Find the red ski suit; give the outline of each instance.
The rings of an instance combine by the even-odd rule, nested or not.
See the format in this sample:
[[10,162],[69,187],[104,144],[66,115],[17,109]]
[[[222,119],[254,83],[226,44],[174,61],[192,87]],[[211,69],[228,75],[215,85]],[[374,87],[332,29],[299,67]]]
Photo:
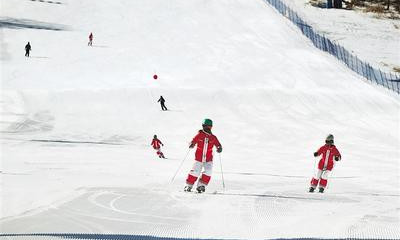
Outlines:
[[318,170],[316,174],[311,180],[311,186],[315,188],[319,185],[320,188],[324,188],[327,186],[329,173],[331,172],[334,166],[334,158],[337,157],[339,161],[341,159],[341,155],[335,145],[333,145],[325,144],[324,146],[320,147],[318,151],[316,152],[318,157],[319,156],[323,155],[318,164]]
[[334,163],[334,157],[337,156],[339,157],[339,161],[341,159],[341,155],[335,145],[331,145],[325,144],[324,146],[320,147],[318,151],[317,152],[318,156],[322,155],[322,157],[319,162],[318,165],[318,169],[321,170],[326,170],[330,171],[333,169]]
[[163,145],[161,141],[158,139],[153,139],[151,144],[153,147],[153,148],[157,150],[160,149],[160,145]]
[[[208,184],[211,178],[213,164],[212,159],[213,161],[213,147],[221,148],[222,147],[216,136],[211,133],[208,133],[202,130],[199,130],[198,134],[194,137],[191,143],[191,147],[197,145],[197,148],[195,154],[195,162],[186,180],[186,183],[191,186],[195,183],[200,175],[201,174],[200,180],[198,182],[198,186],[204,186]],[[201,171],[204,167],[204,171],[202,173]]]
[[195,154],[195,160],[201,162],[209,162],[213,160],[213,152],[212,150],[215,145],[218,149],[218,147],[222,147],[216,136],[210,133],[208,133],[202,130],[199,130],[198,134],[194,137],[191,143],[193,145],[197,144],[197,148]]
[[160,159],[161,158],[165,158],[163,153],[161,151],[161,146],[159,146],[164,144],[159,140],[160,139],[154,138],[153,139],[151,144],[156,151],[156,152]]

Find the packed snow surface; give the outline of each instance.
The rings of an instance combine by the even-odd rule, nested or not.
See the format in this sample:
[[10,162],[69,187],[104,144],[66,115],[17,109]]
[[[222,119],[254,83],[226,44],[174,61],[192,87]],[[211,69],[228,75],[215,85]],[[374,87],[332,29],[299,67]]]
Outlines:
[[[261,239],[311,237],[320,238],[399,238],[400,184],[399,180],[400,138],[400,100],[397,94],[365,81],[331,56],[318,50],[288,21],[262,0],[83,0],[52,2],[6,0],[1,2],[1,68],[1,207],[0,232],[4,234],[68,233],[123,234],[166,237],[228,239]],[[205,194],[183,193],[185,180],[194,160],[194,152],[188,149],[189,142],[199,129],[204,118],[214,120],[213,131],[224,147],[221,154],[214,153],[214,172]],[[315,171],[314,151],[324,144],[324,138],[330,133],[335,136],[335,143],[342,155],[342,160],[335,165],[325,193],[308,193],[309,182]],[[163,151],[168,159],[159,159],[149,143],[155,133],[164,144]],[[161,111],[157,101],[162,94],[170,111]],[[24,57],[24,46],[29,41],[32,46],[31,58]],[[87,46],[89,32],[94,34],[93,47]],[[222,171],[225,185],[223,190]]]

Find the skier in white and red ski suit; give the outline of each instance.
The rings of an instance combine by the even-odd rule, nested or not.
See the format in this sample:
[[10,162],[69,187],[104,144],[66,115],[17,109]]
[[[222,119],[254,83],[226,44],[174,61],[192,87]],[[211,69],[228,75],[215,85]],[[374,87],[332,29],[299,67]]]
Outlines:
[[161,146],[164,146],[162,142],[157,138],[157,135],[154,135],[153,139],[151,143],[151,144],[156,151],[156,152],[160,159],[161,158],[165,158],[164,154],[161,151]]
[[[193,149],[196,144],[197,148],[195,154],[195,162],[187,177],[186,181],[186,185],[184,190],[190,192],[201,173],[201,176],[197,184],[196,190],[200,193],[205,191],[205,186],[207,186],[211,178],[213,162],[213,147],[216,146],[218,153],[222,152],[222,147],[216,136],[212,134],[211,129],[213,124],[211,119],[205,119],[202,125],[203,129],[199,131],[197,135],[193,139],[189,147]],[[204,168],[203,172],[200,171]]]
[[324,146],[320,147],[318,151],[314,153],[314,157],[323,155],[318,164],[318,171],[316,175],[312,178],[310,187],[309,192],[314,192],[315,188],[319,185],[319,192],[324,192],[324,190],[327,185],[329,173],[331,172],[334,166],[334,161],[340,161],[342,156],[334,144],[334,139],[333,135],[329,134],[325,140],[326,144]]

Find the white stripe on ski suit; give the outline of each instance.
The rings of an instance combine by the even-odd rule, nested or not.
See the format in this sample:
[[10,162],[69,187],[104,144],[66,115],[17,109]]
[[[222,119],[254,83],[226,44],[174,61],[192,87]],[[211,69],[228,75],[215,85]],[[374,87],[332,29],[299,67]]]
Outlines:
[[330,154],[330,150],[327,150],[325,158],[324,165],[322,170],[325,171],[327,167],[328,163],[329,156]]
[[202,158],[202,162],[206,162],[206,155],[208,147],[208,142],[209,140],[207,136],[204,140],[203,153]]
[[328,163],[329,156],[330,154],[330,150],[327,150],[326,155],[324,161],[324,165],[322,170],[319,169],[317,172],[316,176],[314,177],[317,179],[323,179],[327,180],[328,177],[330,172],[329,170],[326,170]]
[[323,171],[324,170],[318,170],[315,176],[313,177],[318,180],[320,179],[324,179],[327,180],[329,175],[331,171],[327,170]]

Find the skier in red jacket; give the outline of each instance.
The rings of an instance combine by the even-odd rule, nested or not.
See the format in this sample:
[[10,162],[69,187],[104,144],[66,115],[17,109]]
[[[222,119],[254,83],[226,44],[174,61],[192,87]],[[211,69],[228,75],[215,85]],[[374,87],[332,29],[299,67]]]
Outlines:
[[161,146],[164,146],[162,142],[157,138],[157,135],[154,135],[153,139],[151,143],[151,144],[156,151],[156,152],[160,159],[161,158],[165,158],[164,154],[161,151]]
[[[211,130],[213,123],[211,119],[205,119],[202,125],[203,129],[199,131],[197,135],[193,139],[189,147],[193,149],[196,144],[197,148],[195,154],[195,162],[187,177],[186,181],[186,185],[183,191],[190,192],[192,189],[200,174],[202,175],[197,183],[197,187],[196,189],[199,194],[205,191],[205,186],[207,186],[210,180],[212,172],[213,161],[213,147],[216,146],[218,153],[222,152],[222,147],[216,136],[212,134]],[[203,168],[205,171],[201,172]]]
[[318,171],[315,177],[312,178],[310,187],[309,192],[314,192],[315,188],[319,185],[319,192],[323,193],[325,188],[327,185],[327,181],[329,173],[331,172],[334,166],[334,161],[340,161],[342,156],[334,144],[334,138],[332,134],[329,134],[324,142],[326,143],[324,146],[320,147],[318,151],[314,153],[314,157],[322,156],[318,164]]

